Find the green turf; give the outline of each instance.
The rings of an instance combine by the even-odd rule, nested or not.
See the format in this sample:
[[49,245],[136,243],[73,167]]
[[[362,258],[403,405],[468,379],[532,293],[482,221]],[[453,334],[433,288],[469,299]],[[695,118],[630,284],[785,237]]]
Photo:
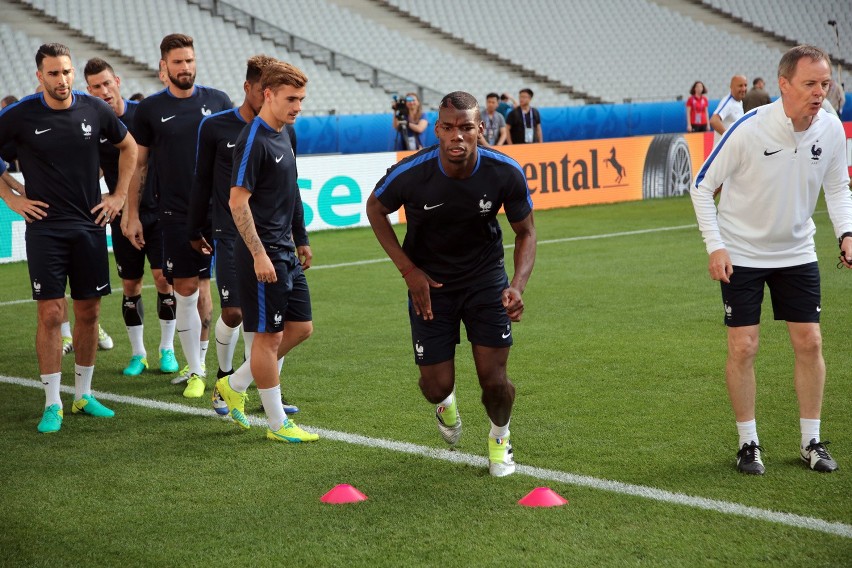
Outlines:
[[[39,389],[0,384],[0,473],[0,565],[145,565],[184,566],[236,563],[265,566],[472,566],[847,565],[852,557],[852,539],[746,518],[515,475],[504,479],[490,479],[486,469],[326,440],[300,447],[267,442],[260,427],[243,433],[224,421],[112,403],[117,418],[100,420],[71,415],[70,395],[63,395],[66,416],[61,433],[44,437],[35,431],[44,396]],[[823,337],[828,374],[822,431],[842,469],[828,476],[808,471],[798,460],[798,415],[792,383],[792,356],[784,324],[773,321],[767,300],[758,361],[758,424],[768,472],[763,478],[742,476],[734,471],[736,432],[724,385],[725,334],[718,285],[707,278],[706,257],[697,228],[540,244],[534,274],[527,288],[525,320],[515,326],[509,369],[518,393],[511,431],[518,463],[613,480],[852,525],[852,450],[852,372],[849,365],[852,273],[835,269],[837,249],[826,212],[815,215],[823,281]],[[430,406],[420,396],[409,340],[404,284],[390,262],[324,269],[319,266],[385,257],[368,228],[312,234],[316,270],[309,270],[316,334],[289,356],[283,372],[285,397],[301,406],[298,423],[442,449]],[[689,199],[670,200],[537,212],[538,241],[694,224]],[[186,401],[166,377],[152,371],[132,380],[120,374],[130,355],[120,313],[120,294],[105,299],[101,317],[117,348],[99,354],[93,386],[98,390],[208,408],[208,400]],[[37,378],[34,350],[35,304],[0,305],[0,375]],[[458,396],[465,427],[459,451],[484,456],[488,427],[466,342],[457,350]],[[25,264],[0,265],[0,303],[29,297]],[[526,509],[515,502],[541,484],[550,487],[571,501],[565,508]],[[366,502],[350,505],[322,505],[319,497],[338,483],[351,483],[370,497]],[[158,339],[154,289],[146,288],[146,339],[153,366]],[[71,385],[72,358],[64,358],[64,384]],[[212,346],[207,369],[217,365]],[[254,392],[248,410],[257,410]]]

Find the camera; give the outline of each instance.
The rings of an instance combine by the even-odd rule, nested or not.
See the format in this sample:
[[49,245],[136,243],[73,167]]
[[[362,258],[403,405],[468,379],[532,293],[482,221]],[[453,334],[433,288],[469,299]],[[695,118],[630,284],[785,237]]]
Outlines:
[[405,97],[401,98],[395,94],[391,97],[393,98],[392,109],[394,113],[397,120],[404,125],[407,123],[408,111],[406,104]]

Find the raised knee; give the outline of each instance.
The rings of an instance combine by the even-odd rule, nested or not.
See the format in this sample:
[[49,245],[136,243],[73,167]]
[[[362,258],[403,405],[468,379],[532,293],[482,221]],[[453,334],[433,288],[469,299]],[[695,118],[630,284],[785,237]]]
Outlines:
[[424,397],[428,401],[433,404],[437,404],[446,399],[452,391],[452,385],[447,386],[433,381],[425,380],[422,374],[419,380],[419,386]]

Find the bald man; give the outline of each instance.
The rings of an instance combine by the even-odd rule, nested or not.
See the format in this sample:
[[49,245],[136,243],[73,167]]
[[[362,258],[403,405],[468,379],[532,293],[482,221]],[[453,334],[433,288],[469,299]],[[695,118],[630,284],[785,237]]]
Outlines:
[[711,117],[709,123],[711,127],[715,132],[714,137],[714,147],[718,144],[726,130],[744,114],[742,101],[747,92],[747,78],[742,75],[736,75],[732,77],[730,85],[730,94],[722,99]]

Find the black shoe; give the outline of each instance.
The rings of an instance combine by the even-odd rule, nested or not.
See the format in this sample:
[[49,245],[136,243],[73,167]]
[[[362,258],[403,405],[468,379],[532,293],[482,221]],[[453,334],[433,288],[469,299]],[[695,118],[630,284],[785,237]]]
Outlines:
[[[287,415],[291,415],[299,412],[299,408],[295,405],[288,403],[286,399],[282,398],[282,403],[284,410]],[[260,411],[264,411],[262,400],[260,402],[260,408],[259,406]]]
[[742,448],[737,453],[737,470],[743,473],[758,475],[763,475],[766,471],[761,459],[761,451],[764,449],[753,441],[748,444],[743,444]]
[[825,447],[830,441],[817,442],[816,439],[811,439],[809,445],[799,451],[802,460],[807,463],[811,470],[822,472],[832,472],[838,469],[838,465],[833,459]]

